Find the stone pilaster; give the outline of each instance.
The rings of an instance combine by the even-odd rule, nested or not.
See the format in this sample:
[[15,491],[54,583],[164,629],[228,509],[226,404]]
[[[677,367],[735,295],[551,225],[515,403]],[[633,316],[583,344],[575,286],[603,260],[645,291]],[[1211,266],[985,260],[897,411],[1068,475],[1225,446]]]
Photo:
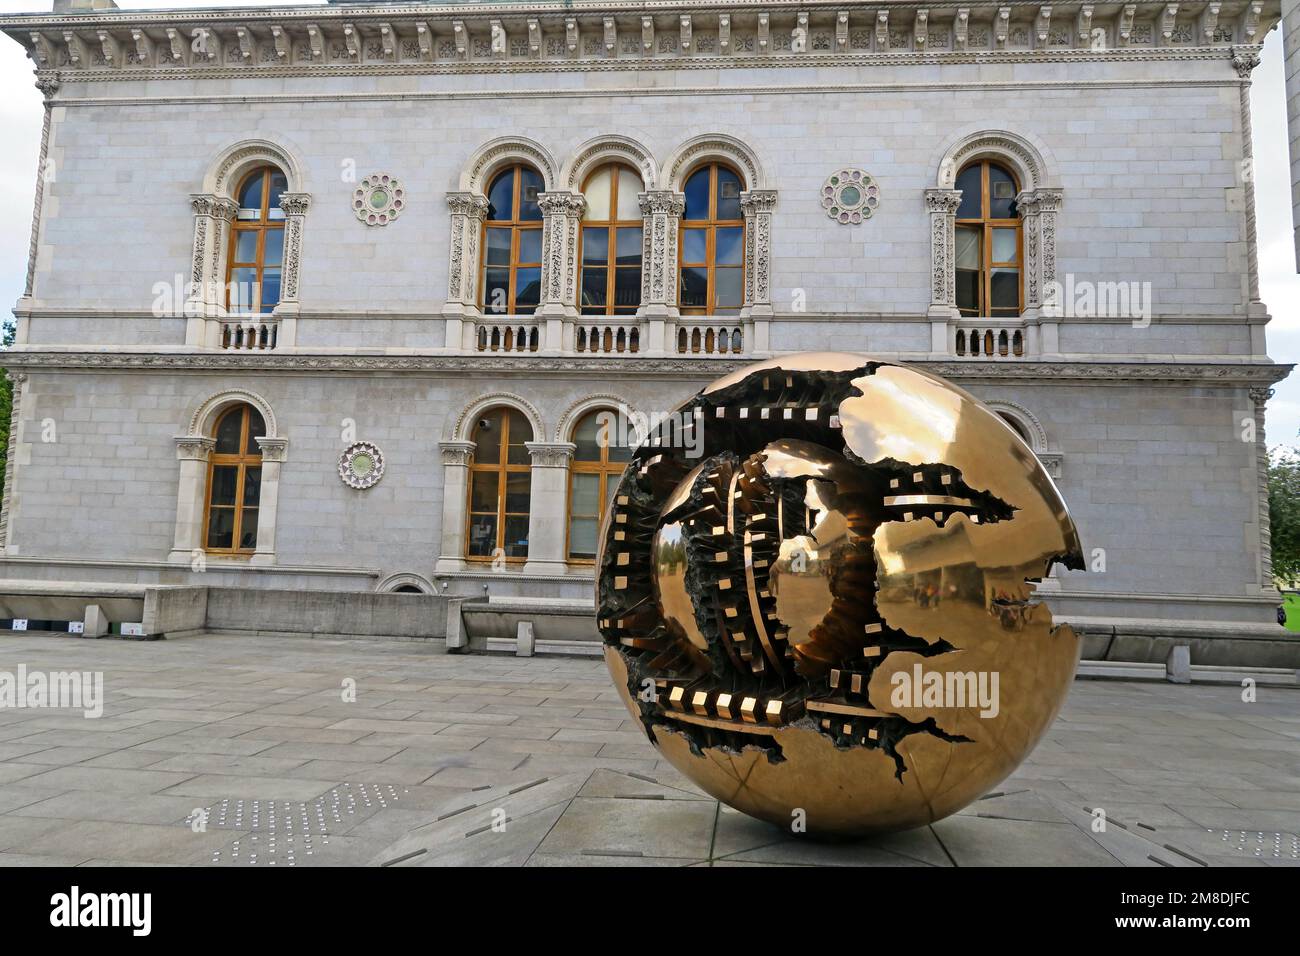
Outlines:
[[777,198],[776,190],[752,190],[741,194],[741,206],[746,226],[745,249],[745,315],[752,317],[770,317],[773,312],[771,301],[771,221]]
[[1257,500],[1258,552],[1258,577],[1260,588],[1267,592],[1275,591],[1273,578],[1271,552],[1271,520],[1269,506],[1269,456],[1265,434],[1266,402],[1273,397],[1274,391],[1270,388],[1257,387],[1249,389],[1249,396],[1252,402],[1255,428],[1255,444],[1257,484],[1256,489]]
[[643,219],[643,252],[642,305],[637,316],[647,322],[647,353],[653,355],[664,353],[669,336],[668,324],[676,321],[678,314],[678,245],[681,219],[685,206],[684,194],[669,190],[649,190],[638,196]]
[[220,331],[219,322],[208,322],[226,314],[225,275],[229,251],[229,227],[237,211],[237,204],[232,200],[215,194],[196,194],[189,197],[194,216],[191,263],[185,307],[187,326],[186,344],[204,347],[219,347]]
[[51,181],[48,153],[54,97],[61,85],[59,80],[44,78],[37,81],[36,85],[43,95],[43,116],[39,152],[38,164],[25,284],[23,298],[30,298],[33,293],[46,182]]
[[526,446],[531,456],[531,473],[528,558],[524,568],[524,573],[561,574],[566,571],[565,553],[569,467],[576,446],[569,442],[527,442]]
[[276,522],[278,507],[278,488],[282,465],[286,458],[288,438],[256,437],[262,456],[262,482],[260,492],[257,539],[255,552],[250,561],[254,564],[272,564],[275,560],[276,532]]
[[1255,190],[1254,185],[1256,170],[1254,166],[1251,110],[1250,105],[1251,73],[1260,63],[1259,47],[1233,49],[1232,63],[1241,81],[1239,89],[1242,148],[1242,174],[1244,194],[1248,291],[1247,315],[1262,316],[1268,312],[1260,296]]
[[477,443],[470,441],[445,441],[439,443],[443,467],[443,510],[441,530],[441,550],[434,569],[439,573],[461,571],[466,568],[465,547],[469,469]]
[[543,213],[542,303],[536,315],[545,325],[543,332],[543,351],[560,352],[565,336],[565,323],[571,324],[578,317],[577,300],[579,228],[586,203],[580,192],[544,192],[539,195],[538,203]]
[[173,548],[168,560],[180,564],[191,564],[194,550],[203,548],[202,534],[209,460],[215,445],[215,439],[210,437],[188,435],[175,437],[176,452],[180,467],[177,496],[177,509]]
[[924,198],[930,219],[929,227],[931,250],[931,302],[927,312],[932,332],[931,351],[938,353],[948,353],[949,325],[960,317],[955,302],[955,215],[961,199],[961,190],[932,188],[925,190]]
[[11,546],[10,527],[17,500],[15,483],[16,479],[16,457],[21,425],[21,415],[24,392],[27,374],[19,372],[8,372],[7,375],[12,385],[11,400],[11,416],[9,426],[7,453],[4,471],[3,499],[0,503],[0,553],[16,553],[16,549],[10,551]]
[[473,348],[473,320],[480,315],[478,304],[480,241],[489,203],[485,196],[467,192],[447,193],[447,201],[451,214],[451,237],[447,295],[443,310],[447,325],[445,345],[448,349]]

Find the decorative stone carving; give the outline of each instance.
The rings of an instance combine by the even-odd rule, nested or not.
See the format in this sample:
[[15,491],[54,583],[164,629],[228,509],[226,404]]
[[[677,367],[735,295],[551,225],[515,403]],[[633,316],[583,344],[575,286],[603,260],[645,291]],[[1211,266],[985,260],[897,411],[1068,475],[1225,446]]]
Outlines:
[[639,203],[643,216],[643,248],[645,259],[643,274],[643,309],[661,314],[677,310],[677,242],[680,222],[685,206],[684,194],[669,190],[648,190],[640,195]]
[[358,219],[370,226],[384,226],[399,216],[405,205],[405,192],[399,180],[387,174],[373,174],[361,180],[360,184],[354,192],[353,209]]
[[746,309],[749,314],[771,315],[771,220],[777,197],[776,190],[751,190],[741,194],[741,207],[746,223],[746,259],[745,263]]
[[577,287],[577,252],[579,224],[586,205],[585,198],[578,192],[544,192],[539,195],[538,204],[544,216],[542,270],[543,312],[563,311],[568,307],[570,311],[576,311]]
[[476,448],[476,443],[471,441],[446,441],[438,443],[442,462],[446,466],[467,467],[471,462],[473,454]]
[[382,451],[371,442],[354,442],[341,453],[338,464],[339,477],[344,484],[356,490],[364,490],[374,486],[382,479],[385,469],[385,463]]
[[526,442],[525,445],[531,456],[531,463],[533,468],[567,468],[576,447],[572,442]]
[[872,177],[863,170],[855,168],[844,168],[829,176],[821,190],[821,204],[830,218],[842,224],[858,224],[871,217],[880,202],[879,187]]
[[930,218],[932,276],[931,311],[955,311],[955,213],[960,203],[961,193],[958,189],[925,189],[925,202]]
[[447,193],[447,201],[451,214],[451,237],[448,285],[447,308],[459,311],[474,308],[477,296],[476,284],[478,259],[478,237],[490,203],[485,196],[469,192]]

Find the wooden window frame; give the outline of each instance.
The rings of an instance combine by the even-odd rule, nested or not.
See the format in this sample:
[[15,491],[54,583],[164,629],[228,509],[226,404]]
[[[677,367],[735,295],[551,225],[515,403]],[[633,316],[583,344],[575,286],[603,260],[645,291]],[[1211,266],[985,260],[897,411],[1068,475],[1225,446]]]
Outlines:
[[[575,456],[571,459],[565,510],[565,558],[568,563],[583,566],[595,565],[595,558],[576,557],[571,554],[572,543],[573,495],[576,475],[594,474],[599,476],[598,491],[598,512],[595,516],[599,528],[603,522],[608,505],[609,481],[618,482],[629,462],[610,462],[609,457],[609,444],[600,444],[600,461],[581,461]],[[603,414],[618,415],[614,409],[599,408],[590,411],[580,417],[574,425],[570,435],[571,442],[586,418]],[[583,514],[575,516],[585,518],[593,516]]]
[[[495,556],[499,551],[508,564],[521,564],[527,561],[528,555],[519,556],[505,555],[505,526],[507,517],[528,516],[531,512],[531,462],[524,464],[512,464],[508,463],[510,440],[510,413],[519,411],[509,406],[497,406],[485,411],[483,416],[499,410],[503,412],[501,419],[502,426],[498,446],[498,461],[494,463],[480,463],[477,459],[477,449],[469,467],[469,479],[467,483],[464,557],[467,562],[490,563],[496,560]],[[489,513],[473,510],[473,494],[476,475],[482,473],[497,473],[496,536],[491,554],[485,555],[474,555],[470,553],[472,543],[471,531],[475,515]],[[506,506],[508,474],[526,473],[529,477],[528,504],[529,512],[506,512]],[[477,447],[478,429],[476,425],[473,436]],[[530,539],[528,549],[533,545]],[[532,434],[531,424],[528,432]]]
[[[747,223],[743,214],[737,220],[718,220],[717,215],[717,203],[719,198],[718,169],[725,169],[734,175],[739,182],[741,193],[745,188],[745,180],[739,171],[729,163],[713,161],[696,166],[682,181],[683,186],[703,169],[709,169],[709,207],[707,220],[686,220],[684,212],[679,224],[678,251],[678,309],[680,315],[717,315],[717,290],[716,273],[718,268],[739,270],[741,275],[741,303],[735,307],[735,315],[728,314],[726,318],[736,318],[745,307]],[[741,260],[738,266],[716,266],[716,235],[718,228],[741,228],[740,242]],[[683,273],[686,268],[707,268],[706,306],[685,306],[682,301],[684,288]],[[706,258],[704,262],[685,262],[685,233],[697,230],[706,230]]]
[[[250,548],[239,547],[245,510],[258,511],[258,532],[261,532],[260,518],[262,485],[259,484],[257,505],[247,506],[243,503],[246,473],[249,467],[263,468],[263,457],[260,451],[254,454],[246,451],[250,437],[251,419],[256,410],[252,405],[242,403],[234,405],[220,414],[214,423],[212,435],[217,435],[224,420],[232,414],[242,415],[238,447],[239,452],[235,454],[212,452],[209,457],[204,504],[204,516],[201,542],[205,553],[235,557],[249,557],[256,552],[256,543]],[[208,547],[210,524],[213,508],[212,500],[214,476],[216,467],[237,467],[235,493],[233,507],[232,548]]]
[[[479,264],[480,275],[478,301],[480,311],[486,316],[493,318],[520,315],[517,311],[517,278],[519,269],[536,268],[540,273],[543,269],[541,258],[536,262],[520,262],[519,257],[521,232],[535,230],[541,234],[544,226],[544,218],[537,220],[520,220],[523,172],[525,170],[541,177],[535,167],[523,162],[516,162],[497,171],[489,182],[486,195],[491,195],[493,185],[508,172],[514,176],[511,214],[511,220],[484,220],[481,230]],[[508,300],[505,312],[489,311],[486,299],[486,289],[488,282],[488,268],[501,269],[500,263],[489,266],[487,261],[489,229],[510,230],[510,259],[508,267]],[[527,315],[533,315],[541,306],[543,297],[539,286],[539,301]],[[546,249],[541,247],[541,257],[545,257]]]
[[[639,257],[636,265],[616,265],[617,234],[618,230],[634,229],[643,234],[637,248],[643,249],[644,235],[644,219],[622,220],[615,218],[604,220],[589,220],[584,218],[580,224],[578,256],[579,272],[577,291],[578,298],[577,307],[580,315],[593,317],[601,315],[631,317],[636,315],[642,303],[638,302],[637,306],[617,311],[615,300],[616,279],[618,270],[631,271],[635,270],[640,281],[644,274],[644,257]],[[606,271],[606,302],[602,312],[590,312],[582,302],[586,267],[584,247],[587,228],[605,228],[608,234],[607,260],[604,267]],[[625,170],[632,173],[640,181],[640,176],[633,167],[625,163],[613,161],[597,166],[584,181],[582,192],[586,197],[591,181],[603,171],[609,170],[611,186],[609,200],[610,217],[617,217],[618,207],[620,172]],[[642,288],[639,280],[636,287]]]
[[[1023,315],[1025,307],[1024,275],[1025,271],[1023,249],[1024,240],[1023,221],[1020,217],[1008,219],[990,219],[991,192],[989,178],[989,168],[994,165],[1007,174],[1012,183],[1013,197],[1020,192],[1019,181],[1014,171],[1005,164],[994,159],[982,159],[968,164],[959,171],[958,176],[977,163],[981,171],[980,181],[981,185],[980,219],[955,219],[955,228],[976,227],[980,229],[981,244],[978,283],[979,306],[974,314],[958,309],[963,318],[997,319],[1014,319]],[[1014,317],[1004,309],[996,315],[988,301],[992,270],[996,268],[1016,268],[1018,277],[1018,304]],[[993,261],[993,230],[999,228],[1014,228],[1016,232],[1016,262]]]
[[[285,173],[275,165],[265,164],[255,168],[242,177],[234,194],[237,204],[247,182],[255,176],[263,175],[262,193],[258,220],[239,220],[237,213],[231,224],[226,276],[225,306],[228,313],[234,315],[265,315],[271,313],[261,309],[264,272],[266,268],[265,259],[266,233],[273,230],[284,233],[285,219],[271,220],[269,202],[272,176],[277,174],[284,177]],[[256,277],[255,296],[256,300],[248,312],[231,312],[232,279],[234,270],[241,268],[254,268]],[[246,232],[257,232],[254,262],[236,261],[239,235]],[[282,295],[284,284],[284,245],[281,241],[281,264],[271,267],[280,269]]]

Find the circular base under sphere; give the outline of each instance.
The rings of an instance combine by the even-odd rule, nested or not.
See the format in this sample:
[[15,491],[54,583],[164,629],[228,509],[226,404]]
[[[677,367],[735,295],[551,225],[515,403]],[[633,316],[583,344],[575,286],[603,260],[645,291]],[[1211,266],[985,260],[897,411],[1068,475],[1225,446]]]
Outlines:
[[853,835],[925,825],[962,808],[1008,776],[1040,739],[1064,700],[1078,660],[1079,639],[1033,598],[1033,586],[1056,562],[1082,569],[1081,543],[1058,490],[1032,451],[1005,421],[969,394],[928,373],[860,355],[810,352],[754,365],[716,381],[662,422],[635,453],[607,510],[598,560],[597,603],[606,661],[627,706],[664,757],[709,794],[755,817],[816,835]]

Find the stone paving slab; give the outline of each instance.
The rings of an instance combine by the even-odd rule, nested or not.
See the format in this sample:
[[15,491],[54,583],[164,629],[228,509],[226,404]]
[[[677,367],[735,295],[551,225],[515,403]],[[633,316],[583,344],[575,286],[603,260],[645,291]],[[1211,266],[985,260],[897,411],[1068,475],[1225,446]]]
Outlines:
[[[209,636],[146,643],[29,633],[0,636],[3,669],[103,671],[105,696],[103,717],[49,709],[0,709],[0,865],[248,865],[813,866],[1125,865],[1130,866],[1300,865],[1300,689],[1259,688],[1256,702],[1242,702],[1239,687],[1077,681],[1062,714],[1029,760],[985,799],[932,826],[864,841],[817,843],[745,816],[712,800],[658,757],[623,708],[600,662],[587,659],[448,655],[435,645],[390,642]],[[355,703],[341,694],[348,679],[357,682]],[[1104,811],[1108,827],[1095,830],[1096,810]]]

